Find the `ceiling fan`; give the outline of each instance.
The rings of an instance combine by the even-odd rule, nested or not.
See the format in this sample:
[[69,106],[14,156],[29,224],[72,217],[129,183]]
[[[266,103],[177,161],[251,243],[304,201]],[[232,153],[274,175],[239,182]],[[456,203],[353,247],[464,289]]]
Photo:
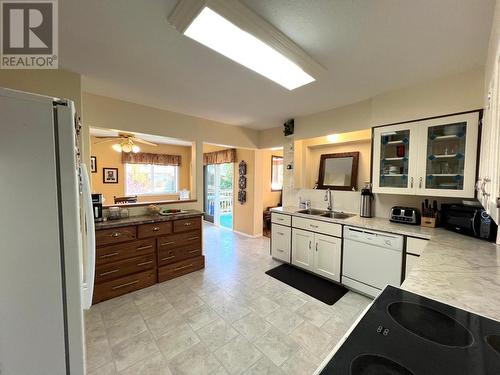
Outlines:
[[136,153],[140,152],[140,147],[135,144],[136,142],[152,146],[157,146],[157,144],[147,141],[141,138],[137,137],[132,134],[124,133],[118,133],[118,136],[99,136],[95,138],[102,139],[94,144],[97,144],[119,140],[118,143],[113,144],[112,147],[115,151],[128,153],[131,152]]

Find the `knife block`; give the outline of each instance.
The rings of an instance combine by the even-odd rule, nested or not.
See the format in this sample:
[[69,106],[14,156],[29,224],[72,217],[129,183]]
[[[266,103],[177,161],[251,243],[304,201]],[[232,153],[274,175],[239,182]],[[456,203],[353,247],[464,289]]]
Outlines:
[[428,217],[422,216],[421,221],[421,226],[425,227],[429,227],[433,228],[437,226],[437,217]]

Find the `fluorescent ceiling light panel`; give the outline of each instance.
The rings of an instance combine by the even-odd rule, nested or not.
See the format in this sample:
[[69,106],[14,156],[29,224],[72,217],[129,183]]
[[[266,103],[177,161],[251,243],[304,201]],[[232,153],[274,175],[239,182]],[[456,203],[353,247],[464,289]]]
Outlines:
[[204,7],[197,17],[191,23],[184,33],[187,36],[240,64],[262,75],[286,88],[292,90],[316,80],[288,58],[254,36],[238,27],[208,7]]

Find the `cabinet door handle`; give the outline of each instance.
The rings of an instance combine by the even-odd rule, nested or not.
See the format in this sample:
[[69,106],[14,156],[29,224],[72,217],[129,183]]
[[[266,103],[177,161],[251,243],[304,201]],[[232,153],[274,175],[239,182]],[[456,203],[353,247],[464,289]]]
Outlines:
[[112,290],[115,290],[129,286],[139,283],[139,280],[135,280],[135,281],[130,282],[113,287]]
[[188,264],[190,265],[180,266],[182,267],[176,267],[174,270],[176,271],[184,269],[191,267],[192,267],[192,264]]
[[186,240],[191,241],[199,239],[199,237],[197,236],[193,237],[191,237]]
[[147,262],[142,262],[137,264],[137,266],[142,266],[153,263],[153,261],[145,261]]
[[278,249],[276,250],[283,253],[285,251],[282,249]]
[[148,245],[146,246],[142,246],[137,248],[137,249],[135,250],[140,251],[152,248],[152,245]]
[[190,226],[193,224],[191,222],[188,222],[184,223],[184,226]]
[[175,256],[170,256],[168,257],[166,257],[159,260],[162,261],[163,261],[175,258]]
[[423,179],[424,178],[420,177],[419,182],[419,188],[422,188],[422,183]]
[[114,269],[116,270],[113,270],[105,272],[99,274],[99,276],[106,276],[114,273],[119,272],[119,269]]
[[188,252],[190,253],[196,253],[200,251],[199,249],[195,249],[197,250],[192,250]]
[[318,243],[316,242],[315,246],[315,250],[318,251]]
[[122,234],[119,232],[114,232],[111,234],[111,238],[112,237],[116,238],[120,236]]
[[151,229],[154,231],[159,231],[160,229],[160,227],[156,227],[158,226],[154,227]]
[[309,241],[309,250],[310,250],[312,245],[311,241]]
[[490,194],[486,192],[485,188],[487,183],[491,181],[488,176],[483,179],[483,182],[481,186],[481,189],[483,196],[489,197]]
[[101,257],[99,258],[107,258],[115,256],[119,254],[118,252],[116,252],[112,253],[99,256]]
[[414,179],[415,178],[411,177],[410,182],[410,187],[413,188],[414,186]]
[[310,227],[314,228],[318,228],[320,226],[316,225],[310,224]]
[[284,233],[282,232],[277,232],[278,235],[282,235],[283,237]]
[[175,243],[175,241],[173,241],[169,242],[161,243],[160,246],[164,246],[171,245]]

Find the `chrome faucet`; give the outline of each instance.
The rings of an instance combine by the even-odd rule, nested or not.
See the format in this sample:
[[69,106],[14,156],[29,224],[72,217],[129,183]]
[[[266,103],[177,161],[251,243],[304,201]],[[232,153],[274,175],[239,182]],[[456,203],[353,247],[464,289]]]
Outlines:
[[333,211],[333,206],[332,191],[328,188],[325,193],[324,200],[324,201],[328,201],[327,211]]

